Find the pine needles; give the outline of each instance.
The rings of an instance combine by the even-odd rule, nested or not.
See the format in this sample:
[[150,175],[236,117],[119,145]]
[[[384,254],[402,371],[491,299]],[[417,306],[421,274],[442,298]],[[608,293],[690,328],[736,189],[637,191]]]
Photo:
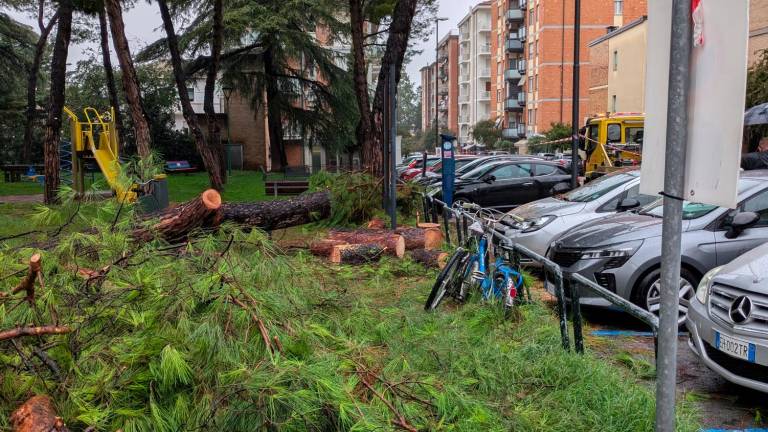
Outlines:
[[[477,303],[426,315],[420,308],[434,274],[423,275],[423,270],[410,261],[385,259],[378,266],[330,267],[308,255],[283,256],[259,230],[246,233],[228,227],[180,246],[155,243],[136,246],[128,242],[123,223],[110,228],[113,217],[109,211],[93,219],[93,229],[61,236],[59,246],[43,255],[45,289],[38,290],[33,308],[16,298],[0,298],[0,330],[23,324],[58,324],[72,327],[72,334],[19,339],[18,351],[9,343],[0,343],[0,430],[8,428],[8,414],[33,393],[49,394],[72,430],[85,430],[140,432],[285,430],[290,431],[446,430],[455,431],[643,431],[652,429],[653,409],[652,391],[590,355],[582,356],[563,352],[551,311],[537,304],[523,306],[520,322],[504,322],[500,309]],[[0,254],[1,277],[22,270],[31,250],[2,248]],[[33,349],[43,350],[60,369],[60,379],[33,354]],[[697,430],[689,408],[682,406],[679,430]],[[19,276],[0,279],[4,291],[15,285]]]

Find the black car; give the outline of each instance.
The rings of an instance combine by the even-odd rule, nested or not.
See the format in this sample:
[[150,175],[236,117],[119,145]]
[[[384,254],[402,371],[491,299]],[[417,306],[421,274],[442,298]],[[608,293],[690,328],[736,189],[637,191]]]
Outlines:
[[520,205],[566,191],[570,188],[570,174],[556,163],[552,162],[527,159],[515,161],[501,161],[493,164],[478,176],[472,176],[468,174],[455,181],[454,201],[466,201],[475,203],[485,207],[492,207],[509,209]]

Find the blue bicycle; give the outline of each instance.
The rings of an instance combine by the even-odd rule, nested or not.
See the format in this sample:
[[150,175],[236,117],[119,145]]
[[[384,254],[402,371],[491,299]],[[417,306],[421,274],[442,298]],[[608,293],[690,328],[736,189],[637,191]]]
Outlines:
[[498,221],[492,219],[493,214],[473,204],[462,204],[465,210],[475,210],[476,214],[469,230],[473,235],[469,236],[465,244],[457,249],[439,275],[425,304],[425,310],[435,310],[447,296],[462,304],[476,291],[480,292],[484,301],[499,300],[503,302],[506,316],[511,310],[523,286],[524,279],[521,273],[512,266],[503,254],[499,254],[491,265],[491,253],[494,248],[493,238],[489,233],[490,227]]

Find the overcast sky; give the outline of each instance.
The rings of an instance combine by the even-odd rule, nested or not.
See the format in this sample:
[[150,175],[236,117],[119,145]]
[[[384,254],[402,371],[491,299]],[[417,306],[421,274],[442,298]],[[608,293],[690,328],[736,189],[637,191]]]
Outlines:
[[[126,33],[131,45],[132,53],[136,53],[142,47],[159,38],[162,34],[162,23],[157,5],[141,1],[136,3],[135,7],[124,14]],[[478,4],[482,0],[439,0],[439,15],[449,20],[440,23],[440,37],[445,36],[450,31],[455,30],[460,19],[467,14],[472,5]],[[420,82],[419,70],[433,61],[435,54],[434,50],[435,44],[434,32],[428,42],[419,42],[418,48],[423,51],[420,55],[414,57],[412,61],[407,67],[407,71],[411,79],[417,86]],[[86,45],[75,45],[70,48],[69,60],[72,64],[86,57],[84,51],[90,46]],[[7,11],[11,16],[20,21],[30,25],[37,31],[34,17]]]

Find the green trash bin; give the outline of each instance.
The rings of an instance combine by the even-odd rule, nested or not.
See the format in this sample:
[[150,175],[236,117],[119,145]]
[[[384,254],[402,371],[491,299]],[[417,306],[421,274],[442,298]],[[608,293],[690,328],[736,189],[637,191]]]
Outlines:
[[169,198],[167,176],[164,174],[158,174],[145,186],[145,192],[138,200],[141,209],[143,213],[154,213],[166,209],[169,205]]

